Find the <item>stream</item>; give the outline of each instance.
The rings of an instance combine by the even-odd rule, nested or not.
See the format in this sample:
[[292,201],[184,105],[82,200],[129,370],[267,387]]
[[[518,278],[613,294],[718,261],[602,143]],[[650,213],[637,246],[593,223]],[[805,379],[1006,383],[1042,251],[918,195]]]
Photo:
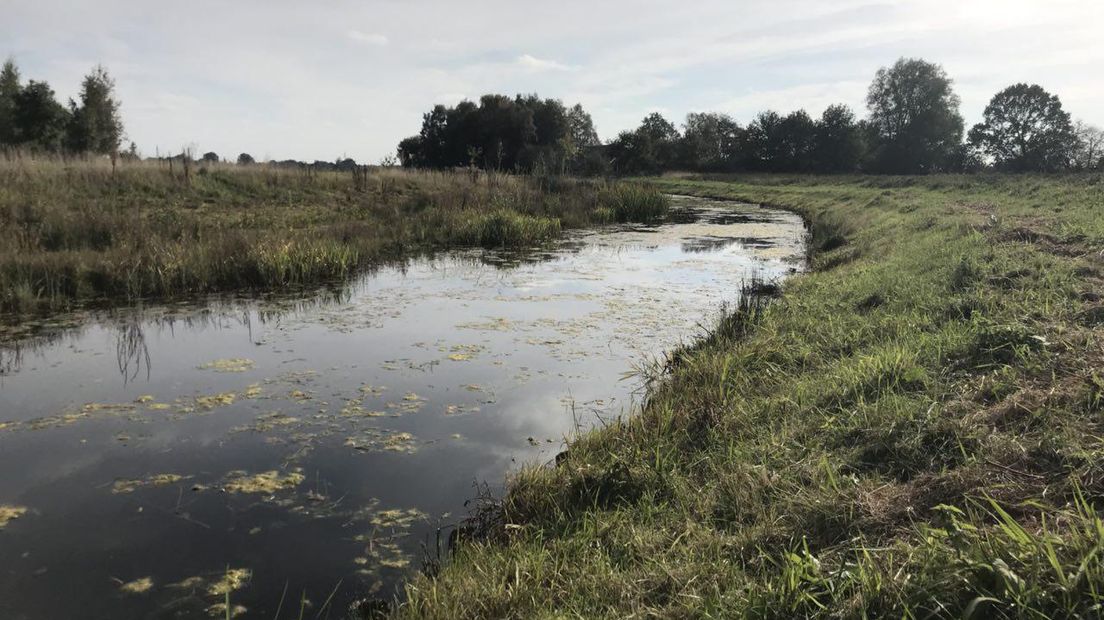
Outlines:
[[423,547],[433,555],[482,489],[497,495],[510,471],[552,461],[571,435],[630,412],[641,396],[641,369],[663,360],[665,352],[702,336],[749,278],[777,281],[804,268],[805,230],[798,215],[757,206],[673,196],[673,216],[655,226],[626,225],[571,232],[549,246],[522,254],[474,250],[447,252],[366,273],[339,289],[262,299],[222,298],[90,313],[46,337],[0,347],[0,619],[227,617],[226,598],[232,615],[244,618],[300,617],[342,617],[353,600],[394,597],[422,561]]

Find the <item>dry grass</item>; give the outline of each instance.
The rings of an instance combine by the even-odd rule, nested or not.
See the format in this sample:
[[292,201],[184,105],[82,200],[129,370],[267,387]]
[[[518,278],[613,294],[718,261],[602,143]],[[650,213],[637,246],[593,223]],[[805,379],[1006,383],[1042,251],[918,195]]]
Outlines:
[[[9,314],[60,309],[87,303],[125,303],[141,298],[166,298],[237,289],[278,289],[338,280],[366,266],[424,251],[466,245],[493,247],[537,245],[554,237],[563,229],[610,221],[614,200],[623,205],[626,192],[619,186],[600,181],[544,179],[484,173],[414,172],[380,168],[357,174],[281,168],[264,165],[192,164],[186,172],[179,162],[120,162],[117,167],[103,159],[36,159],[12,155],[0,161],[0,310]],[[644,199],[666,205],[654,190],[635,190]]]

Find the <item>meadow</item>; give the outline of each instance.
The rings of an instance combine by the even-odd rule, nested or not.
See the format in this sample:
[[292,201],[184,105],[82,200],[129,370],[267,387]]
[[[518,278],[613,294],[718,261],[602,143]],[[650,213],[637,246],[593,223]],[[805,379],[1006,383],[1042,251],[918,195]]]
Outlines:
[[527,247],[546,242],[567,229],[619,221],[641,221],[663,216],[667,207],[664,197],[653,190],[625,183],[509,175],[477,171],[416,172],[379,168],[342,172],[271,166],[192,163],[187,169],[178,161],[121,161],[114,167],[108,159],[34,158],[17,154],[0,157],[0,311],[11,322],[28,313],[58,311],[89,304],[114,305],[145,299],[170,299],[222,291],[279,290],[339,280],[367,267],[428,251],[466,246],[494,248]]
[[777,287],[754,285],[707,337],[670,354],[666,364],[647,377],[651,387],[641,411],[575,438],[553,466],[532,466],[511,477],[505,497],[480,501],[447,562],[432,562],[409,586],[396,616],[437,618],[622,617],[974,617],[1096,617],[1104,601],[1104,525],[1100,513],[1104,490],[1104,179],[1099,175],[1059,176],[799,177],[717,177],[682,175],[653,181],[667,192],[774,204],[803,214],[811,226],[810,271]]

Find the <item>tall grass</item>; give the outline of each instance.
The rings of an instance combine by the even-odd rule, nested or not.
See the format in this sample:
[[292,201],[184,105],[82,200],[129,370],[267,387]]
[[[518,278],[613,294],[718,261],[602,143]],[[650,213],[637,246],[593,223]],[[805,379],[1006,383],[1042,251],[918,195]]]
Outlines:
[[1100,616],[1104,586],[1104,527],[1098,512],[1104,501],[1104,311],[1104,217],[1100,217],[1102,176],[1003,176],[911,178],[815,177],[667,178],[656,182],[672,193],[750,200],[789,207],[808,217],[813,235],[812,273],[788,281],[779,299],[764,305],[754,296],[719,323],[713,335],[674,354],[667,375],[652,384],[644,409],[573,441],[555,467],[526,468],[510,479],[507,493],[434,575],[413,580],[398,615],[410,617],[707,617],[1084,618]]
[[646,186],[638,185],[621,184],[608,187],[601,194],[602,201],[611,212],[613,220],[619,222],[647,222],[657,220],[666,215],[669,209],[669,201],[666,196]]
[[139,298],[164,298],[243,288],[277,288],[306,285],[343,277],[365,266],[430,249],[466,245],[513,248],[543,243],[559,235],[562,229],[603,223],[628,193],[663,201],[655,189],[630,189],[619,183],[524,177],[489,173],[412,172],[382,168],[354,174],[256,165],[202,164],[186,175],[181,167],[155,162],[122,162],[116,167],[102,159],[38,159],[10,154],[0,161],[0,312],[13,313],[64,308],[79,303],[122,303]]

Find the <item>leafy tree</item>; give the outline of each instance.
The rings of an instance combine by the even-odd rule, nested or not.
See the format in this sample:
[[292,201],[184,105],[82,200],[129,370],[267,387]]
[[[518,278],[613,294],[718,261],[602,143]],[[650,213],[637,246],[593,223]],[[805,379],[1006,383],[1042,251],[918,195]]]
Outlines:
[[756,171],[780,171],[782,167],[782,162],[785,158],[781,136],[781,128],[783,117],[776,112],[770,110],[759,113],[756,117],[748,126],[744,138],[743,151],[745,155],[745,165],[748,169]]
[[67,127],[70,121],[70,113],[56,101],[54,92],[47,83],[32,80],[15,96],[15,120],[20,144],[36,149],[57,151],[61,149],[64,143]]
[[972,128],[969,135],[970,143],[991,160],[998,169],[1014,171],[1053,171],[1067,168],[1073,159],[1077,141],[1069,114],[1063,110],[1059,99],[1039,86],[1020,83],[1006,88],[995,95],[985,109],[982,122]]
[[256,163],[255,159],[251,155],[247,153],[241,153],[237,158],[237,165],[251,165]]
[[585,149],[597,145],[598,139],[589,115],[578,105],[568,110],[560,100],[540,98],[536,95],[519,95],[513,98],[501,95],[486,95],[480,98],[478,105],[470,101],[462,101],[454,107],[436,106],[423,116],[422,128],[418,135],[403,140],[398,146],[398,156],[404,166],[439,168],[474,166],[490,169],[527,171],[538,170],[559,172],[567,169]]
[[621,173],[654,173],[670,169],[676,164],[680,137],[677,128],[659,113],[653,113],[645,117],[639,127],[634,131],[621,133],[617,139],[610,147],[614,167]]
[[70,101],[71,115],[67,141],[70,149],[78,152],[111,153],[118,151],[123,135],[123,125],[119,112],[119,104],[114,94],[115,83],[104,67],[98,66],[83,79],[80,97],[80,105]]
[[18,141],[16,118],[16,99],[21,90],[20,74],[13,60],[8,59],[0,70],[0,145],[15,145]]
[[813,168],[819,172],[829,173],[852,172],[859,168],[865,147],[862,130],[852,110],[846,105],[839,104],[827,107],[816,125],[815,143],[812,156]]
[[604,155],[601,151],[601,143],[591,116],[580,104],[576,104],[567,111],[567,119],[569,138],[569,144],[567,151],[570,169],[576,174],[591,175],[603,174],[607,167]]
[[601,143],[590,114],[585,111],[580,104],[575,104],[567,113],[567,119],[571,143],[575,149],[581,149],[587,147],[592,147],[600,145]]
[[778,149],[782,157],[777,163],[777,168],[782,171],[801,172],[809,172],[813,167],[813,156],[817,134],[816,129],[816,124],[804,110],[799,110],[784,117],[779,125],[776,138],[779,142]]
[[1074,133],[1077,139],[1073,160],[1074,168],[1081,170],[1099,170],[1104,169],[1104,131],[1097,127],[1078,121],[1074,126]]
[[201,159],[203,162],[210,163],[217,163],[220,159],[217,153],[213,152],[204,153]]
[[892,67],[879,69],[869,90],[867,100],[874,140],[873,167],[878,171],[892,173],[928,173],[947,169],[953,166],[960,149],[963,131],[963,120],[958,111],[960,100],[952,89],[952,82],[940,66],[923,60],[901,58]]
[[718,113],[689,113],[685,121],[680,148],[680,165],[689,170],[712,171],[731,170],[739,164],[740,142],[742,136],[742,129],[737,122],[727,115]]

